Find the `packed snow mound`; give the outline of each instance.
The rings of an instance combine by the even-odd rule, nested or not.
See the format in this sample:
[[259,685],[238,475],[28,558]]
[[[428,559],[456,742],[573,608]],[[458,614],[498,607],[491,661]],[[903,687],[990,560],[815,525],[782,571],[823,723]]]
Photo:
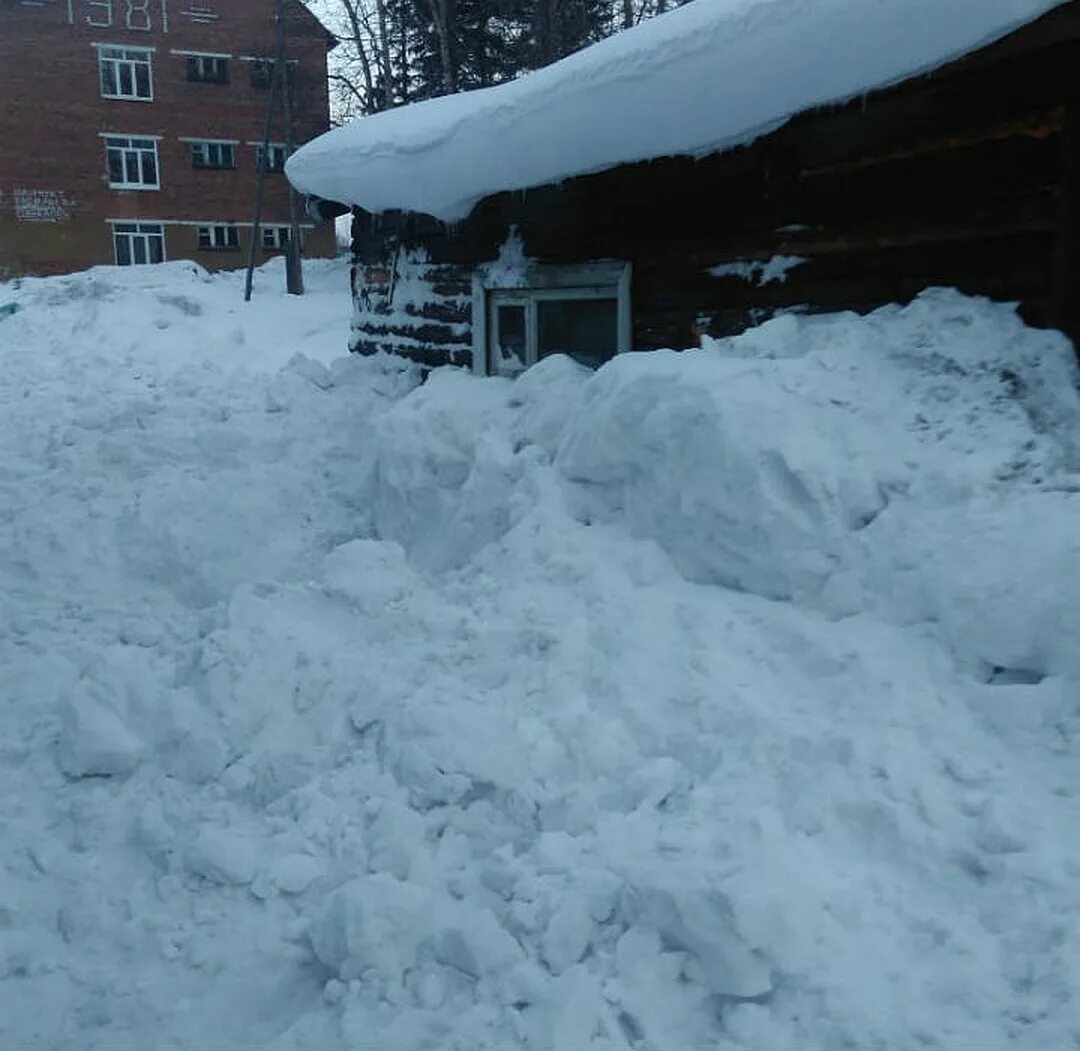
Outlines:
[[330,318],[317,270],[310,298],[284,297],[278,271],[261,275],[252,310],[238,304],[242,275],[208,275],[178,264],[170,271],[101,272],[0,287],[21,309],[0,326],[0,1043],[23,1047],[450,1048],[1070,1047],[1076,1044],[1080,953],[1075,756],[1080,737],[1080,678],[1069,645],[1076,636],[1076,368],[1061,337],[1024,329],[1010,309],[940,291],[869,317],[785,318],[699,351],[624,356],[595,373],[553,357],[512,383],[443,368],[426,379],[398,360],[324,357],[329,323],[347,340],[348,296]]
[[569,510],[581,523],[617,523],[661,545],[687,579],[811,604],[840,615],[871,608],[903,621],[940,621],[965,654],[989,664],[1053,672],[1080,668],[1080,658],[1070,640],[1080,633],[1080,537],[1069,525],[1080,503],[1080,402],[1075,355],[1062,335],[1026,328],[1012,308],[933,289],[906,307],[889,306],[867,316],[781,316],[736,338],[712,341],[704,351],[620,356],[593,375],[562,358],[545,361],[507,392],[501,381],[477,382],[448,369],[376,421],[370,451],[368,503],[374,534],[400,542],[419,566],[436,570],[462,564],[513,525],[535,502],[537,458],[550,457]]
[[285,169],[292,184],[302,192],[380,212],[396,209],[426,213],[450,222],[463,218],[481,198],[496,192],[537,186],[620,164],[670,155],[701,155],[755,139],[804,109],[844,100],[932,69],[986,44],[1059,5],[1062,0],[786,0],[697,0],[507,84],[427,101],[361,119],[314,139],[290,158]]

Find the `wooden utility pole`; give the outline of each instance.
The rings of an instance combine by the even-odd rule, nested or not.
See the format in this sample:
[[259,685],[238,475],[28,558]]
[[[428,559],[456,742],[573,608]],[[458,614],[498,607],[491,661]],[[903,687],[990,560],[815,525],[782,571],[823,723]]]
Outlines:
[[[250,301],[252,293],[253,275],[261,234],[265,176],[268,168],[273,121],[279,88],[281,93],[284,122],[286,155],[290,155],[293,148],[292,107],[291,88],[289,80],[285,23],[284,0],[276,0],[276,56],[270,82],[262,148],[262,160],[258,172],[254,216],[245,285],[244,301]],[[285,253],[287,293],[301,296],[304,291],[302,271],[300,236],[296,194],[290,184],[288,191],[290,231]]]

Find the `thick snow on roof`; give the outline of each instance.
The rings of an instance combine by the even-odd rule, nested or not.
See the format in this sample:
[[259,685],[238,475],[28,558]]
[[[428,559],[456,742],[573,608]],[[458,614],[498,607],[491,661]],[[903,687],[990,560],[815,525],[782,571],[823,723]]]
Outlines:
[[427,213],[448,221],[464,218],[478,200],[492,193],[541,185],[619,164],[668,155],[699,155],[752,139],[806,108],[845,99],[933,68],[989,42],[1059,5],[1063,0],[699,0],[508,84],[420,103],[357,121],[319,137],[296,153],[286,167],[291,182],[304,192],[379,212],[398,209]]

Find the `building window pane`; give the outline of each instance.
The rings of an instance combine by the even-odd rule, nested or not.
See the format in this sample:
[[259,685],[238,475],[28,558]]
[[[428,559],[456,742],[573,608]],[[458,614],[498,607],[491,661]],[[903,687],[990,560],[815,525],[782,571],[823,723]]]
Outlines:
[[615,355],[618,346],[617,299],[570,299],[566,300],[541,300],[538,304],[537,331],[537,359],[558,353],[564,353],[591,367],[597,367]]
[[121,266],[163,262],[165,258],[164,228],[160,223],[141,224],[126,223],[114,225],[113,234],[116,263]]
[[199,55],[187,57],[187,79],[192,82],[215,83],[225,84],[229,82],[228,69],[228,59],[223,57]]
[[102,96],[110,98],[152,100],[151,52],[134,49],[103,47],[99,51],[99,65]]
[[122,189],[160,189],[158,177],[157,148],[156,140],[109,137],[105,141],[107,156],[107,165],[110,187]]
[[493,372],[505,375],[515,375],[527,368],[527,341],[526,308],[523,304],[499,304],[495,307],[493,352],[494,350]]

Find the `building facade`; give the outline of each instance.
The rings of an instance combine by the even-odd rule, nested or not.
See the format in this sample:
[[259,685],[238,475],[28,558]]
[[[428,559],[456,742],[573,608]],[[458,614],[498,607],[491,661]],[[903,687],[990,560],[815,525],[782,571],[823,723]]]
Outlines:
[[[1027,323],[1061,329],[1080,346],[1080,0],[1055,0],[1048,10],[987,43],[981,34],[955,59],[830,104],[796,108],[772,129],[733,146],[611,165],[526,188],[515,185],[517,157],[561,156],[535,131],[544,101],[607,77],[616,88],[604,96],[623,101],[621,65],[589,61],[619,37],[550,66],[526,98],[530,75],[474,97],[491,116],[470,122],[457,109],[458,136],[445,136],[442,123],[402,109],[362,122],[352,136],[328,136],[293,158],[288,173],[302,191],[353,204],[353,351],[396,353],[429,366],[462,365],[481,373],[515,375],[549,353],[567,353],[592,366],[622,351],[694,347],[702,338],[733,335],[778,314],[873,310],[888,302],[907,303],[928,287],[943,286],[1016,304]],[[445,170],[458,179],[453,192],[466,197],[469,185],[451,165],[474,127],[502,145],[464,175],[488,187],[505,172],[507,190],[480,197],[465,217],[451,221],[408,207],[420,190],[440,202]],[[703,59],[699,73],[681,84],[687,98],[739,98],[740,85],[731,83],[723,38],[706,51],[688,34]],[[603,127],[584,96],[564,116],[589,132]],[[892,40],[863,32],[852,51],[887,55]],[[397,186],[379,170],[387,164],[409,166],[415,177]],[[868,19],[903,10],[904,0],[866,5]],[[688,4],[652,22],[700,19]],[[409,152],[390,153],[395,120]],[[658,76],[692,66],[657,63]],[[783,78],[765,66],[766,86]],[[763,46],[759,62],[779,61]],[[767,34],[771,16],[756,23]]]
[[[281,92],[272,118],[269,150],[263,151],[276,41],[275,0],[0,0],[0,277],[73,271],[95,264],[136,264],[190,258],[213,270],[244,265],[251,241],[259,165],[266,164],[258,262],[282,251],[288,241],[289,189],[283,171],[287,148]],[[293,143],[300,144],[328,129],[327,55],[334,39],[299,0],[286,0],[285,12]],[[305,255],[331,256],[336,248],[333,227],[303,218],[301,230]]]

